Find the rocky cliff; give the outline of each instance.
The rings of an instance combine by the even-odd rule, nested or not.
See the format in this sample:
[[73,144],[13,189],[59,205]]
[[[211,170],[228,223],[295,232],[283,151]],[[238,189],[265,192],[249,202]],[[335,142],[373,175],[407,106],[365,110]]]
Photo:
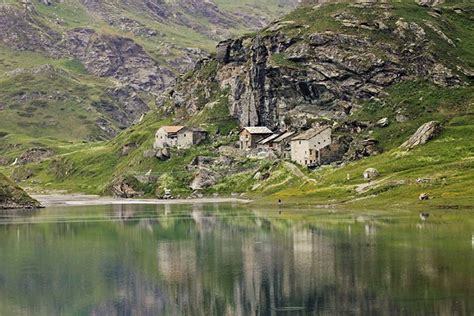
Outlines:
[[[255,36],[238,38],[222,42],[218,45],[215,58],[204,60],[198,65],[194,73],[183,78],[165,97],[163,103],[193,114],[203,109],[212,98],[198,98],[202,91],[207,91],[207,96],[213,96],[212,90],[218,90],[226,95],[229,111],[241,126],[252,125],[263,125],[274,128],[302,127],[311,121],[320,120],[340,121],[349,117],[358,110],[365,101],[384,98],[385,89],[401,82],[417,80],[427,80],[439,86],[448,87],[462,85],[471,72],[468,60],[449,58],[465,49],[461,38],[450,35],[451,19],[472,19],[472,7],[468,10],[450,6],[433,8],[413,2],[377,1],[361,1],[355,4],[327,4],[300,8],[293,13],[269,26]],[[205,81],[194,80],[202,71],[212,75]]]

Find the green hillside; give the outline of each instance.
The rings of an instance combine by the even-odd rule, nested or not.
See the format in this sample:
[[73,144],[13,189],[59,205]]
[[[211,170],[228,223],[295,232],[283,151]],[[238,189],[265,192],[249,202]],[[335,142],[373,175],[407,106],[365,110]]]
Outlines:
[[[128,40],[144,49],[145,64],[140,60],[134,65],[124,65],[118,69],[131,68],[126,71],[139,73],[153,62],[158,68],[156,75],[170,81],[183,71],[191,69],[194,62],[211,52],[219,39],[250,31],[288,11],[293,6],[292,1],[269,0],[265,2],[245,1],[235,5],[224,0],[211,10],[203,4],[195,10],[196,16],[185,10],[188,6],[185,0],[180,3],[168,2],[162,8],[168,16],[161,17],[142,1],[115,2],[105,1],[94,3],[76,0],[52,1],[50,6],[38,1],[5,1],[0,4],[0,27],[4,31],[0,36],[0,114],[5,123],[0,126],[0,132],[12,135],[16,138],[55,138],[59,141],[91,141],[109,139],[138,119],[145,110],[156,108],[156,92],[132,86],[126,75],[120,79],[104,70],[115,62],[113,54],[123,57],[120,44]],[[92,54],[83,58],[76,58],[79,49],[67,47],[67,34],[75,30],[92,30],[99,39],[98,47],[104,49],[103,55]],[[98,66],[103,68],[100,74],[90,71]],[[222,27],[221,23],[229,23],[234,20],[231,27]],[[165,82],[163,87],[158,87],[154,90],[164,89],[169,83]],[[177,20],[176,12],[184,10]]]
[[[377,7],[371,10],[345,4],[331,4],[316,8],[300,8],[286,16],[279,22],[255,34],[261,38],[279,38],[283,35],[300,45],[316,32],[342,33],[378,41],[395,48],[405,43],[393,34],[401,17],[407,23],[414,22],[423,28],[425,51],[437,62],[448,67],[459,80],[460,84],[444,86],[426,77],[409,76],[395,84],[385,87],[381,96],[361,99],[360,109],[348,116],[332,122],[340,126],[355,121],[371,121],[370,127],[354,137],[355,141],[369,137],[377,140],[383,153],[356,161],[348,160],[337,166],[324,166],[313,172],[299,167],[299,172],[285,161],[270,161],[233,157],[232,167],[212,186],[204,190],[205,194],[220,194],[243,193],[263,203],[274,203],[278,198],[287,203],[320,204],[337,204],[352,207],[378,208],[390,204],[396,207],[443,207],[452,208],[474,205],[473,194],[474,141],[473,136],[474,90],[472,86],[472,70],[474,66],[474,28],[472,23],[474,11],[473,5],[448,3],[433,10],[415,4],[411,1],[392,1],[391,17],[384,20],[385,28],[374,28],[371,23],[383,15],[385,9]],[[175,195],[187,196],[192,193],[189,185],[196,173],[186,168],[195,156],[220,157],[219,148],[235,142],[238,128],[229,111],[229,89],[222,89],[216,78],[226,70],[224,66],[212,61],[183,77],[173,89],[178,92],[192,91],[193,103],[200,111],[189,114],[185,108],[175,106],[172,96],[164,101],[166,113],[160,109],[147,114],[142,122],[122,132],[114,140],[88,144],[53,144],[45,139],[40,146],[50,146],[56,155],[37,163],[0,169],[9,175],[30,174],[20,183],[35,190],[66,190],[74,192],[109,194],[111,185],[119,178],[147,196],[154,196],[165,188],[171,189]],[[154,133],[160,126],[174,123],[205,127],[211,134],[211,142],[188,151],[171,151],[171,159],[163,161],[149,155],[154,139]],[[441,135],[433,141],[409,151],[397,148],[423,124],[432,120],[440,121],[444,127]],[[296,58],[281,53],[271,56],[270,61],[283,70],[295,71],[308,66]],[[363,170],[370,167],[377,168],[381,176],[369,184],[362,177]],[[10,162],[22,151],[14,148],[4,153]],[[389,127],[377,127],[372,124],[385,116],[390,122]],[[419,194],[427,192],[433,199],[417,203]],[[343,11],[352,24],[335,19]],[[154,179],[145,183],[137,180],[148,174]],[[14,142],[15,137],[6,135],[0,141]],[[370,53],[383,57],[384,51],[374,51]],[[397,120],[401,110],[407,119]],[[258,180],[257,173],[268,175]],[[446,38],[454,40],[452,45]]]

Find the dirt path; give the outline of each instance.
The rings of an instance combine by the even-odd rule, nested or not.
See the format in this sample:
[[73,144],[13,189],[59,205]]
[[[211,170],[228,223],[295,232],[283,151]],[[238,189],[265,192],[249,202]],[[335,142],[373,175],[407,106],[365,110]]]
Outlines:
[[[391,176],[387,176],[389,177],[386,177],[376,181],[372,181],[365,183],[360,184],[356,187],[356,191],[359,195],[360,194],[366,191],[371,188],[375,187],[384,182],[386,182],[393,177]],[[396,183],[402,184],[405,182],[401,181],[396,181]]]

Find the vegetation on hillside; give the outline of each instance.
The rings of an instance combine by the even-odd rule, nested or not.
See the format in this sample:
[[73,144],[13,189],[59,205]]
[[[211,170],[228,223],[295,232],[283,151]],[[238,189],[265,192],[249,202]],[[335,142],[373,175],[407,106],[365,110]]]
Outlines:
[[[315,171],[301,169],[297,172],[284,161],[268,161],[235,157],[239,166],[238,172],[229,172],[215,185],[205,190],[206,194],[220,194],[243,193],[264,203],[272,203],[281,198],[285,203],[346,205],[350,207],[382,207],[388,203],[401,207],[445,207],[450,208],[474,205],[473,195],[474,179],[470,171],[474,166],[474,119],[474,91],[471,78],[464,72],[474,67],[472,13],[472,6],[447,4],[437,8],[442,14],[444,19],[436,19],[426,9],[408,1],[394,2],[393,18],[387,23],[396,23],[398,18],[421,23],[429,21],[457,43],[453,46],[429,28],[425,28],[431,44],[427,48],[441,61],[452,68],[463,79],[463,85],[455,87],[442,87],[421,79],[405,81],[386,89],[384,98],[371,98],[363,104],[361,109],[346,119],[373,122],[385,117],[390,121],[389,127],[374,127],[367,130],[364,135],[378,140],[383,153],[363,160],[345,163],[341,166],[324,166]],[[189,116],[178,108],[175,116],[156,110],[146,115],[142,122],[122,132],[114,140],[95,143],[56,143],[49,138],[35,139],[6,135],[0,138],[0,142],[20,143],[0,152],[12,162],[21,152],[25,141],[54,149],[56,155],[41,162],[20,167],[31,169],[31,176],[23,180],[23,184],[35,190],[67,190],[73,192],[109,194],[111,183],[119,177],[155,176],[156,180],[149,183],[136,182],[137,189],[151,197],[166,187],[175,195],[188,196],[191,192],[189,185],[195,173],[186,168],[197,155],[216,157],[221,145],[233,146],[238,130],[228,111],[227,92],[212,81],[210,91],[204,90],[194,97],[201,111],[197,115]],[[267,28],[260,35],[281,32],[301,38],[314,32],[329,31],[349,33],[362,36],[373,36],[389,44],[395,40],[391,34],[364,28],[350,28],[335,22],[333,16],[341,9],[348,10],[361,21],[371,21],[380,13],[376,10],[365,10],[345,4],[331,4],[318,9],[301,8],[282,19],[282,27],[277,31]],[[154,133],[160,126],[174,123],[205,127],[211,134],[211,142],[189,150],[172,150],[170,160],[162,161],[149,154],[154,140]],[[439,137],[427,144],[410,151],[400,150],[399,146],[424,123],[433,120],[441,121],[444,129]],[[182,80],[199,84],[216,71],[217,62],[210,62],[206,66],[184,76]],[[300,67],[297,61],[289,60],[285,55],[273,55],[271,62],[280,67]],[[369,184],[361,176],[367,167],[378,168],[381,176]],[[427,192],[433,199],[416,204],[419,193]],[[20,166],[9,166],[0,169],[11,176]],[[401,112],[408,120],[396,120]],[[169,103],[167,109],[175,110],[174,105]],[[267,175],[263,178],[255,177],[257,173]],[[132,148],[124,154],[125,147]]]

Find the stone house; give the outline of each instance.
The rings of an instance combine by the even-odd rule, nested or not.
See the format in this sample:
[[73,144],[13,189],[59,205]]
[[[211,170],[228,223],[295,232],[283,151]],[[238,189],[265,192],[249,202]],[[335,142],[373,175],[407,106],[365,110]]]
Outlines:
[[294,131],[287,131],[272,141],[273,144],[272,147],[277,153],[280,157],[285,158],[291,158],[291,141],[294,136],[295,136],[296,132]]
[[189,148],[195,145],[199,145],[204,142],[207,138],[208,134],[208,132],[202,129],[198,128],[195,128],[185,127],[181,129],[180,129],[177,134],[177,147],[180,148]]
[[241,150],[248,150],[257,148],[258,142],[264,139],[273,134],[271,130],[266,127],[259,126],[257,127],[246,127],[242,129],[240,133],[239,144]]
[[178,132],[184,128],[184,126],[163,126],[156,132],[155,137],[155,142],[153,147],[156,149],[161,149],[169,147],[176,147],[178,143]]
[[188,148],[192,147],[194,145],[198,145],[204,141],[207,137],[207,132],[204,130],[196,128],[191,128],[183,126],[162,126],[156,133],[155,138],[154,149],[161,149],[169,147]]
[[321,149],[331,145],[331,140],[332,132],[330,127],[318,127],[306,131],[298,135],[291,140],[291,160],[297,163],[305,166],[309,166],[319,164],[321,160]]

